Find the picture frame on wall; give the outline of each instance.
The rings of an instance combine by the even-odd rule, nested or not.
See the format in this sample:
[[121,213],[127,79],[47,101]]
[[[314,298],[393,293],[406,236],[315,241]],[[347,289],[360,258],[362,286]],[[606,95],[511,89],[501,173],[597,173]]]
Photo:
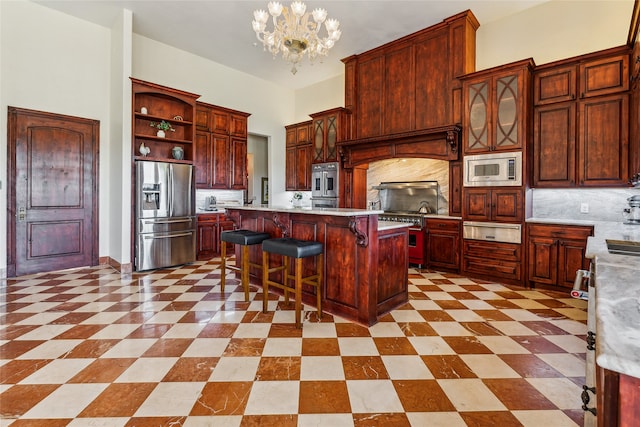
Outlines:
[[268,204],[269,200],[268,181],[268,177],[262,177],[261,184],[261,204]]

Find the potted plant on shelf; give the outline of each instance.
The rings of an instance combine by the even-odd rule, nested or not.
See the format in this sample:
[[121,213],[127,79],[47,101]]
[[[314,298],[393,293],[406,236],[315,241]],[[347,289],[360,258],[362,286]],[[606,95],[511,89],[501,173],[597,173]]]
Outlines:
[[151,122],[149,126],[157,128],[158,130],[156,135],[161,138],[164,138],[166,135],[165,131],[169,131],[174,132],[175,130],[170,123],[164,120],[160,121],[162,122]]

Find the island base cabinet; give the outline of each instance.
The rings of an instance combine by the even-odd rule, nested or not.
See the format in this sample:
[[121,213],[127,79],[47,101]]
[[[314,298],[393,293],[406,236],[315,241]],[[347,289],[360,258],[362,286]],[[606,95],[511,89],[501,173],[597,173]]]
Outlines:
[[[377,299],[376,304],[378,317],[383,314],[392,310],[405,300],[408,280],[408,256],[407,233],[405,228],[399,231],[397,229],[378,233],[378,248],[379,254],[385,254],[379,258],[377,264]],[[406,268],[397,268],[403,264]]]

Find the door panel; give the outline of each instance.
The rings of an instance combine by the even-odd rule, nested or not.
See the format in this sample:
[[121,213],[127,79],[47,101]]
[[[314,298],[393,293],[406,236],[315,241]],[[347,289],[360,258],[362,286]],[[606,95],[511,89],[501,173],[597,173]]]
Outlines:
[[97,150],[99,127],[98,121],[9,107],[9,193],[8,274],[12,276],[98,264],[97,203]]

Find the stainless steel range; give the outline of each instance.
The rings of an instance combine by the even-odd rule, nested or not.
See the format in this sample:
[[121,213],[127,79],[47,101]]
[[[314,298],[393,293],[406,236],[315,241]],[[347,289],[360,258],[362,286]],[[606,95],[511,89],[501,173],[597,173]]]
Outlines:
[[384,212],[378,219],[406,223],[411,225],[409,229],[409,262],[420,267],[425,263],[425,228],[427,215],[437,214],[438,204],[438,181],[413,181],[409,182],[383,182],[373,188],[379,190],[380,207]]

